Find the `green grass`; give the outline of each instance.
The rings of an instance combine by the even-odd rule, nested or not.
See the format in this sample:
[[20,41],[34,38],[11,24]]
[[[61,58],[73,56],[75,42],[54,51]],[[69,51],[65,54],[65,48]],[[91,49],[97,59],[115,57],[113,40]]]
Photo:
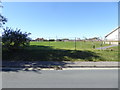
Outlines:
[[[15,61],[16,60],[33,61],[118,61],[118,51],[117,47],[113,47],[109,49],[103,50],[97,50],[92,48],[93,43],[95,44],[96,48],[99,47],[100,47],[101,42],[77,42],[76,45],[77,50],[75,50],[74,42],[30,42],[30,46],[23,49],[18,50],[14,51],[6,51],[3,47],[3,60],[11,60]],[[104,45],[102,46],[106,46],[108,45]]]
[[[34,45],[43,46],[51,46],[56,49],[64,49],[71,50],[75,50],[75,42],[71,42],[73,41],[69,42],[71,41],[67,42],[30,42],[30,45]],[[98,47],[102,47],[100,46],[102,42],[98,42],[86,41],[88,42],[78,41],[80,42],[76,42],[76,49],[79,50],[88,50],[93,49],[93,45],[95,45],[96,49]],[[108,46],[108,44],[104,44],[101,46]]]
[[[109,50],[94,50],[94,52],[98,55],[103,58],[104,61],[118,61],[118,51],[114,51],[113,49],[113,51]],[[98,61],[100,60],[95,60]]]

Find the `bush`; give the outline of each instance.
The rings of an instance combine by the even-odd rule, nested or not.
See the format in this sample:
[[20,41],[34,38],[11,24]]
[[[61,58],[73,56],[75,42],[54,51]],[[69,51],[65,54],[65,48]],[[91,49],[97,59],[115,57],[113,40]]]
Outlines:
[[13,29],[6,27],[8,28],[4,29],[4,31],[2,35],[2,42],[4,47],[9,50],[12,49],[19,49],[21,47],[28,46],[30,41],[30,38],[27,36],[31,34],[29,33],[25,33],[27,32],[23,33],[19,30],[21,29],[17,29],[14,31]]

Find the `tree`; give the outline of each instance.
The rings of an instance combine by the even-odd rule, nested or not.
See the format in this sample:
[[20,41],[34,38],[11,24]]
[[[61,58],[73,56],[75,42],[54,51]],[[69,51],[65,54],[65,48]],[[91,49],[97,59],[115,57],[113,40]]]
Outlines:
[[[3,27],[1,26],[7,22],[7,18],[4,17],[1,13],[0,11],[0,27]],[[2,4],[1,0],[0,0],[0,9],[4,8],[3,7],[1,4]]]
[[16,29],[15,31],[12,29],[7,27],[7,28],[2,29],[4,30],[4,31],[2,35],[2,40],[3,46],[9,50],[12,49],[20,49],[18,48],[23,47],[29,45],[30,39],[28,36],[29,35],[32,33],[25,33],[27,32],[23,33],[19,30],[21,29]]
[[0,27],[3,27],[1,26],[7,22],[7,18],[6,18],[0,14]]

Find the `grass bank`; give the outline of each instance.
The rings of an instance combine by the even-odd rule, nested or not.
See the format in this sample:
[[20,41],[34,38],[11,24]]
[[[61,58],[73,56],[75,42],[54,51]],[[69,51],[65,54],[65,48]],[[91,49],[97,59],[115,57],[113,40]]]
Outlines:
[[[103,50],[96,50],[92,48],[92,46],[93,42],[77,42],[76,45],[77,50],[73,50],[75,49],[74,46],[74,42],[31,42],[29,47],[26,47],[26,48],[13,51],[6,51],[3,47],[2,52],[2,56],[3,60],[10,60],[17,61],[15,60],[32,61],[118,61],[118,49],[117,47],[113,47],[109,49]],[[94,42],[94,43],[96,47],[100,47],[100,43],[102,42]],[[106,46],[108,45],[104,45],[102,46]]]

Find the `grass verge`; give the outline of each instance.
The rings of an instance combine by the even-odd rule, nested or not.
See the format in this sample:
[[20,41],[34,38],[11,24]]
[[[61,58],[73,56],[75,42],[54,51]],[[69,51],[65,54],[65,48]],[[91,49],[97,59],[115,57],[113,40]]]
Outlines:
[[[51,46],[48,46],[48,42],[31,42],[31,45],[30,46],[23,49],[21,49],[13,51],[8,51],[3,48],[2,51],[2,56],[3,60],[10,60],[17,61],[15,60],[32,61],[118,61],[118,51],[117,47],[113,47],[109,49],[103,50],[98,50],[92,49],[90,45],[92,45],[91,42],[80,42],[76,44],[82,44],[80,45],[84,47],[78,48],[77,50],[73,50],[75,49],[70,47],[74,46],[72,42],[66,42],[68,43],[60,42],[50,42],[51,44]],[[99,43],[97,42],[93,42],[96,43],[96,46],[99,46],[100,42]],[[64,45],[63,44],[63,43],[67,45],[66,46]],[[104,46],[106,46],[105,44]],[[67,46],[69,47],[66,47]]]

